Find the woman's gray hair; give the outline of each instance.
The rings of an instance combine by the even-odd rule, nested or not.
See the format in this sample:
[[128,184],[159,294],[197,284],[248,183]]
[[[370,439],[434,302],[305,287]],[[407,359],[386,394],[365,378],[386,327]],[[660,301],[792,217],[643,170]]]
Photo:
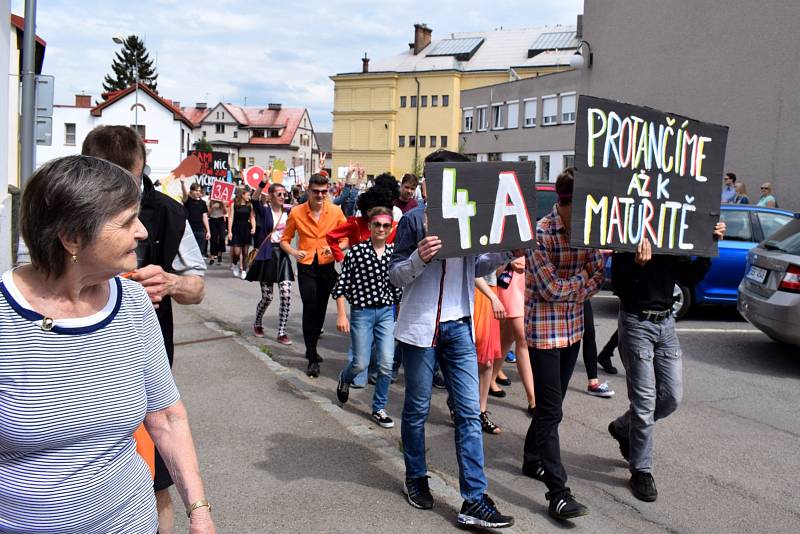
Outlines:
[[136,178],[126,170],[105,160],[88,156],[69,156],[48,161],[33,174],[23,192],[20,213],[21,234],[28,248],[33,266],[42,271],[49,277],[57,278],[64,274],[68,254],[61,242],[61,238],[74,239],[84,247],[97,238],[103,226],[116,215],[140,202],[140,190]]

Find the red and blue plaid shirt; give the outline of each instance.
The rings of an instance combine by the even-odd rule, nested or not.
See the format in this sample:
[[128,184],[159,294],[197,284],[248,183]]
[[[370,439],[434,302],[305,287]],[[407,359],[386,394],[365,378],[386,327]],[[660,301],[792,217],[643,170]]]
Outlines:
[[[570,247],[568,229],[564,227],[555,206],[551,213],[539,220],[537,224],[537,245],[526,253],[526,286],[525,325],[528,346],[540,349],[565,348],[581,340],[584,332],[584,319],[583,306],[585,301],[598,291],[603,280],[603,259],[596,249],[580,249]],[[580,274],[585,270],[588,275]]]

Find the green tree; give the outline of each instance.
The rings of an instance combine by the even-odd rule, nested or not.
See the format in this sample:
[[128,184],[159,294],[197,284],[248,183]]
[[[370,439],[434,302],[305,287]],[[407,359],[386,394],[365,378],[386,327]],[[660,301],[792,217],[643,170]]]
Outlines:
[[213,147],[209,141],[204,137],[199,138],[194,144],[194,149],[201,152],[213,152]]
[[111,66],[112,74],[106,74],[103,86],[105,91],[114,91],[124,89],[136,83],[138,67],[138,79],[140,84],[145,85],[157,93],[157,73],[142,40],[137,35],[130,35],[123,41],[121,50],[117,52]]

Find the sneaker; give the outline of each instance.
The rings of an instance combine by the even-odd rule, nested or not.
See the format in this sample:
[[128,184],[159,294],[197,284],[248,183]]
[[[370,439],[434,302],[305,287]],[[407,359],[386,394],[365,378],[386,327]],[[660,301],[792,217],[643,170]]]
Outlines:
[[320,372],[320,368],[319,363],[315,362],[312,362],[308,364],[308,365],[306,373],[308,377],[319,377]]
[[569,489],[556,496],[550,498],[548,512],[550,516],[558,520],[565,520],[587,515],[588,513],[588,508],[574,499]]
[[488,412],[480,412],[479,418],[481,423],[481,427],[483,432],[489,434],[494,435],[502,433],[502,429],[497,425],[490,420],[488,416]]
[[541,461],[531,462],[523,463],[522,470],[523,474],[528,477],[539,481],[544,482],[544,469]]
[[372,420],[380,426],[384,428],[394,428],[394,421],[390,418],[384,409],[376,411],[372,413]]
[[510,516],[502,515],[498,510],[495,504],[489,496],[484,494],[479,501],[472,502],[464,501],[460,512],[458,516],[458,524],[468,526],[477,526],[483,528],[505,528],[514,525],[514,518]]
[[324,328],[320,330],[319,336],[320,338],[324,336],[325,332]]
[[370,375],[372,374],[368,375],[368,383],[371,385],[377,385],[377,376],[375,375]]
[[345,382],[340,373],[336,391],[336,395],[339,402],[343,404],[347,402],[349,398],[349,390],[350,384]]
[[213,265],[215,264],[215,260],[213,257],[209,259],[209,265]]
[[505,361],[509,363],[516,363],[517,359],[515,354],[513,351],[509,351],[505,357]]
[[246,270],[242,270],[240,275],[242,280],[245,280],[247,275],[247,271]]
[[258,338],[262,338],[265,337],[263,326],[259,325],[253,325],[253,328],[254,336]]
[[233,276],[240,279],[241,271],[238,265],[234,265],[232,268]]
[[433,374],[433,387],[440,389],[446,389],[445,381],[442,373],[440,371]]
[[632,473],[630,481],[630,487],[634,496],[638,499],[647,502],[651,502],[656,501],[658,494],[652,473],[640,471],[636,471]]
[[590,395],[605,398],[609,398],[614,396],[615,392],[608,386],[607,381],[602,383],[598,383],[587,387],[587,393]]
[[292,340],[285,334],[277,336],[277,342],[278,342],[284,345],[292,345]]
[[598,354],[597,361],[598,363],[604,371],[608,374],[617,374],[618,372],[617,368],[611,363],[611,354],[604,351],[602,351]]
[[432,509],[434,504],[434,499],[430,492],[428,481],[429,476],[425,476],[412,479],[406,478],[404,486],[404,492],[410,505],[419,509]]
[[611,436],[617,441],[619,445],[619,449],[621,454],[626,461],[629,461],[630,457],[630,445],[629,438],[625,436],[618,432],[614,425],[613,420],[608,427],[608,431]]

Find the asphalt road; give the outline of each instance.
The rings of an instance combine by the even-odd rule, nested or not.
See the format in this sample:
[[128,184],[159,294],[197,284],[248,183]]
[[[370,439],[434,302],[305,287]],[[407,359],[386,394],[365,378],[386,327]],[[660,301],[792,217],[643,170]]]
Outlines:
[[[432,532],[452,529],[458,503],[453,431],[447,412],[444,392],[436,389],[427,431],[429,468],[448,486],[437,486],[437,512],[421,512],[408,507],[401,494],[403,473],[398,441],[403,389],[402,377],[391,389],[388,411],[398,424],[392,431],[377,427],[368,421],[371,390],[351,390],[351,401],[341,409],[335,402],[336,377],[345,360],[348,340],[335,332],[335,307],[331,304],[320,351],[325,358],[320,379],[305,378],[301,326],[301,304],[295,287],[289,334],[296,342],[288,348],[274,342],[278,302],[274,302],[265,315],[266,340],[252,338],[251,327],[259,292],[257,284],[234,279],[226,268],[214,265],[208,273],[205,303],[181,309],[182,323],[177,337],[184,342],[220,335],[215,325],[241,333],[232,339],[178,346],[175,373],[189,409],[211,499],[216,499],[221,532]],[[624,375],[600,375],[618,394],[610,400],[585,395],[585,371],[580,358],[565,403],[561,434],[562,454],[574,495],[591,509],[589,516],[561,525],[546,516],[545,486],[520,474],[523,441],[530,421],[524,410],[525,398],[513,364],[505,367],[513,382],[505,399],[490,398],[489,411],[505,432],[484,438],[489,489],[502,511],[517,516],[516,532],[557,532],[566,528],[581,532],[796,532],[800,521],[800,411],[800,350],[772,342],[730,310],[698,309],[677,324],[684,355],[685,398],[677,412],[656,426],[654,475],[660,493],[657,503],[636,501],[627,488],[628,470],[607,430],[607,423],[627,408]],[[601,346],[616,327],[616,298],[604,291],[593,299],[598,342]]]

